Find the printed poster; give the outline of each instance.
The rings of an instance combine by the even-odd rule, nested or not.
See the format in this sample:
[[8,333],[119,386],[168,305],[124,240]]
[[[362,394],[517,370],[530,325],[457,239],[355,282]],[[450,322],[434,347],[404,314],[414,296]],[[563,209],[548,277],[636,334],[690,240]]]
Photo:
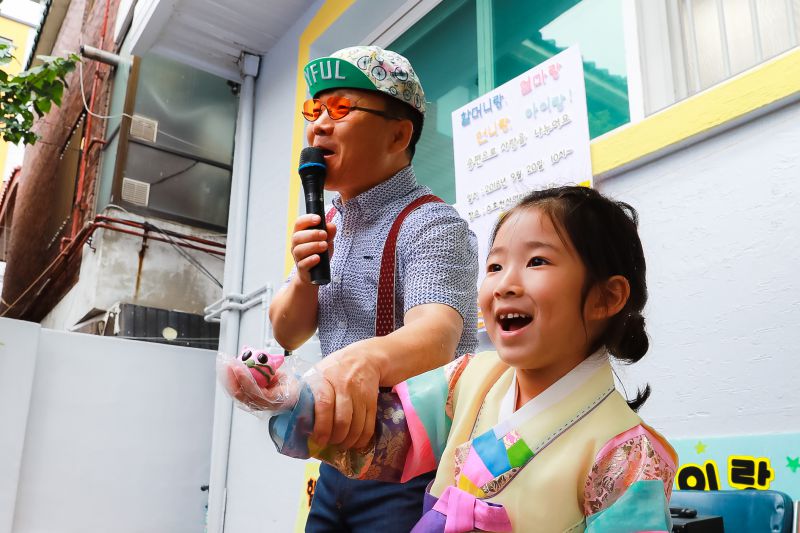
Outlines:
[[[510,208],[528,191],[553,185],[576,184],[592,186],[588,120],[582,60],[578,46],[573,46],[453,112],[452,116],[456,189],[456,207],[475,233],[479,243],[479,262],[483,263],[488,253],[488,240],[499,215]],[[484,276],[481,268],[479,283]]]

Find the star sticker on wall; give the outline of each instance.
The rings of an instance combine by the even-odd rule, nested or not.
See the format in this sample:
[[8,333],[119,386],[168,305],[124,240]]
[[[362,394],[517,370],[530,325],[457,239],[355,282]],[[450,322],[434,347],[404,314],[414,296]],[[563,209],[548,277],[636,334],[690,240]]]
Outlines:
[[800,468],[800,457],[791,458],[787,456],[787,468],[791,469],[793,473],[797,473],[797,469]]
[[695,445],[695,449],[698,454],[704,453],[705,452],[707,447],[702,441],[697,441],[699,442]]

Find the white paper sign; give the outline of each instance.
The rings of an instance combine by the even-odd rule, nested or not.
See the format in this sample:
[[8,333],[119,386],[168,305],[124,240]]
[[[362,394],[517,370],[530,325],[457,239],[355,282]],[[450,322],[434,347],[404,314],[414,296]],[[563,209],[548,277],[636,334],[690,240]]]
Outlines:
[[[582,60],[578,46],[573,46],[452,113],[457,208],[478,237],[481,266],[488,253],[488,240],[499,215],[514,205],[526,192],[554,185],[577,184],[592,186],[588,122]],[[483,278],[482,267],[479,280]]]

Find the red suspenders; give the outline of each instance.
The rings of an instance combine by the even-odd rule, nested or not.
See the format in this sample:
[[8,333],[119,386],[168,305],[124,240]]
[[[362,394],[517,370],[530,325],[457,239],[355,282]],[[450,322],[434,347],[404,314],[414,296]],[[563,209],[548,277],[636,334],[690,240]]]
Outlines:
[[[396,244],[402,224],[407,216],[422,205],[434,202],[444,202],[438,197],[431,194],[419,197],[406,206],[398,215],[392,225],[385,242],[382,254],[380,272],[378,282],[375,334],[377,336],[384,336],[394,331],[395,327],[395,290]],[[333,207],[326,215],[326,221],[331,222],[337,211]]]

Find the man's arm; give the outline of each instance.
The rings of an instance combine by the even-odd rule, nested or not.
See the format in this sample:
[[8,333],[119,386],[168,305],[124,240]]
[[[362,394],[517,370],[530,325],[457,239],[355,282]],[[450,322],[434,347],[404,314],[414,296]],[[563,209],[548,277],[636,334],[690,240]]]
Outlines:
[[304,283],[296,275],[276,294],[269,307],[269,318],[272,325],[274,339],[284,348],[288,350],[295,350],[313,335],[317,327],[318,296],[318,286]]
[[294,276],[276,295],[270,304],[269,315],[275,339],[285,349],[294,350],[311,337],[317,328],[319,286],[311,284],[309,270],[321,261],[318,254],[327,250],[332,257],[333,252],[333,241],[337,229],[333,223],[327,223],[327,232],[312,228],[321,221],[319,215],[307,214],[299,217],[295,223],[292,238],[292,253],[296,268]]
[[313,440],[320,445],[340,444],[342,448],[361,448],[367,445],[374,431],[379,386],[393,386],[404,380],[445,364],[452,360],[463,329],[463,321],[459,312],[447,305],[431,303],[413,307],[404,315],[404,326],[383,337],[376,337],[356,342],[330,355],[317,365],[323,376],[322,384],[315,392],[315,421]]
[[399,270],[398,282],[403,284],[404,325],[389,335],[359,341],[329,356],[320,363],[325,379],[322,403],[315,403],[315,426],[314,439],[321,443],[340,444],[344,447],[364,447],[374,433],[378,386],[393,386],[406,379],[449,362],[456,354],[463,328],[475,328],[474,311],[477,300],[477,243],[473,234],[451,206],[437,203],[424,206],[413,212],[406,220],[397,242]]

